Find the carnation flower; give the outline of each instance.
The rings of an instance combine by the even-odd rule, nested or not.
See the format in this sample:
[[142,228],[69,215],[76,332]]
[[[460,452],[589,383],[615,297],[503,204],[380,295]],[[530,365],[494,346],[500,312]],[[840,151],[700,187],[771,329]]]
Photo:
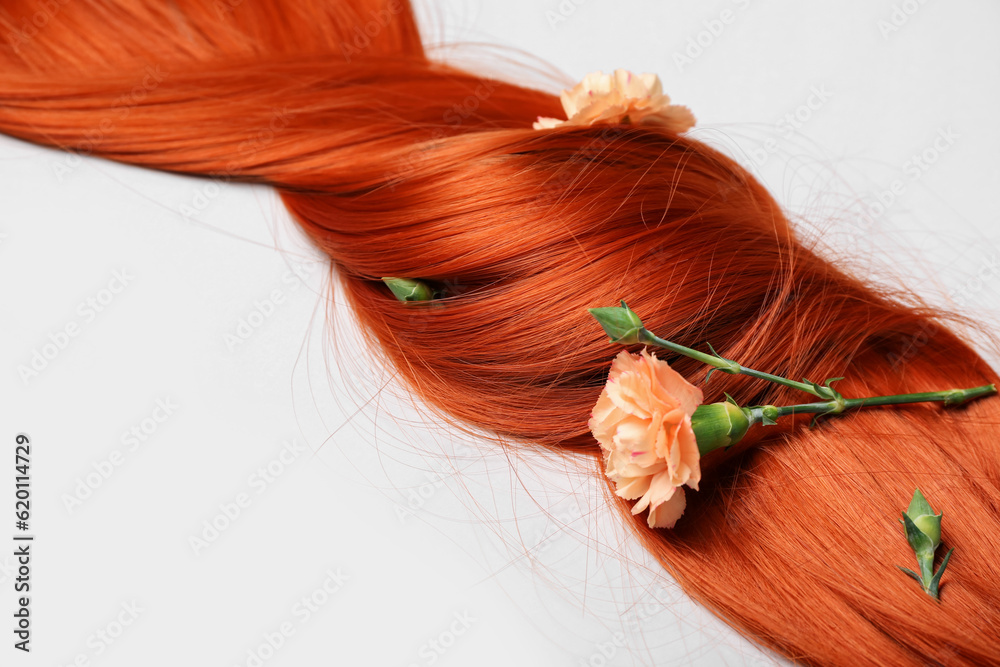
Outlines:
[[657,125],[678,133],[683,133],[695,125],[695,118],[687,107],[672,104],[669,96],[663,94],[659,77],[654,74],[636,74],[619,68],[612,74],[605,74],[599,71],[589,74],[573,88],[562,92],[561,101],[567,116],[566,120],[541,117],[533,124],[534,129],[547,129],[567,125],[572,126],[591,125],[597,123],[623,123]]
[[656,528],[672,528],[685,509],[684,485],[696,490],[701,476],[699,451],[690,418],[703,400],[702,391],[689,383],[666,363],[644,349],[639,356],[623,350],[613,361],[607,382],[593,411],[589,426],[604,451],[606,473],[616,484],[618,496],[637,500],[631,511],[636,514],[648,509],[648,526]]

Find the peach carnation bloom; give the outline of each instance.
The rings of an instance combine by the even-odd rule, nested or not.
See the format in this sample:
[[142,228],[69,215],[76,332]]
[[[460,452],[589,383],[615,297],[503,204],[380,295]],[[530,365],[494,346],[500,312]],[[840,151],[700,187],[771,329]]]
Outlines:
[[622,351],[613,361],[608,380],[592,413],[589,426],[604,451],[606,473],[617,485],[617,495],[626,499],[637,499],[631,514],[637,514],[648,508],[648,526],[655,528],[672,528],[685,509],[684,484],[697,491],[700,478],[700,456],[690,418],[703,399],[702,391],[688,382],[665,362],[643,349],[641,356]]
[[596,123],[614,123],[653,124],[664,127],[676,133],[683,133],[695,125],[695,118],[687,107],[671,104],[669,96],[663,94],[659,77],[654,74],[635,74],[619,68],[613,74],[605,74],[599,71],[589,74],[573,88],[562,92],[561,101],[568,120],[540,117],[533,125],[534,129],[547,129],[566,125],[573,126],[590,125]]

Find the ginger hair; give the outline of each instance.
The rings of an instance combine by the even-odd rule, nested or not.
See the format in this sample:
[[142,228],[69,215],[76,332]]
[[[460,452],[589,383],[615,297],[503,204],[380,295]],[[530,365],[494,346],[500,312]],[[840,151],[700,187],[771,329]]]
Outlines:
[[[832,264],[804,242],[772,196],[737,162],[694,138],[652,127],[602,126],[531,130],[535,116],[562,116],[557,95],[470,72],[428,58],[408,0],[175,0],[170,3],[105,0],[46,3],[46,25],[30,34],[37,1],[10,0],[0,10],[0,132],[43,145],[160,170],[272,186],[317,247],[327,254],[369,341],[417,395],[456,424],[489,431],[508,447],[547,447],[603,476],[599,448],[586,423],[617,350],[585,311],[625,299],[661,337],[692,343],[710,340],[722,356],[790,378],[848,376],[838,387],[850,396],[926,391],[998,382],[997,375],[963,337],[907,294],[890,293]],[[926,404],[859,411],[812,428],[800,420],[763,431],[731,451],[704,459],[704,481],[674,531],[653,530],[608,488],[612,508],[685,591],[745,635],[804,665],[1000,665],[1000,452],[995,441],[1000,402],[981,400],[958,409]],[[937,602],[893,566],[913,559],[897,519],[917,485],[945,512],[943,544],[956,548]],[[742,404],[801,403],[793,391],[748,378],[715,375],[704,387],[706,403],[730,394]],[[380,280],[382,276],[421,277],[446,291],[434,306],[399,303]],[[669,359],[679,372],[701,385],[707,369],[687,359]],[[357,28],[375,20],[379,28],[363,48],[353,46]]]

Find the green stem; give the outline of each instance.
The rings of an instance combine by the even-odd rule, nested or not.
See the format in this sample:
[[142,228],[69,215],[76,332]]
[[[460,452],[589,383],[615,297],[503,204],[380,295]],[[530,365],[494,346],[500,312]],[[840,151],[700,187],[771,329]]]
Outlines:
[[721,358],[716,356],[705,353],[662,339],[643,327],[638,334],[639,342],[652,344],[678,353],[706,364],[713,367],[733,374],[738,373],[740,368],[738,364]]
[[[843,399],[835,392],[831,390],[824,395],[812,384],[803,383],[745,367],[734,361],[726,359],[716,354],[708,354],[662,339],[643,327],[638,334],[639,342],[658,346],[699,361],[728,374],[750,376],[802,391],[814,396],[830,400],[821,402],[778,408],[778,416],[799,413],[838,413],[858,407],[942,401],[947,405],[957,405],[978,397],[996,393],[996,388],[993,384],[967,389],[960,389],[854,399]],[[822,391],[827,391],[829,387],[818,387]],[[838,398],[831,398],[832,394]]]
[[795,381],[767,373],[744,367],[734,361],[725,359],[719,356],[707,354],[660,338],[644,328],[639,331],[639,342],[655,345],[675,352],[706,364],[720,371],[735,375],[741,374],[770,381],[791,388],[797,389],[818,397],[822,397],[812,385]]
[[932,392],[928,392],[850,399],[834,400],[789,406],[775,407],[777,417],[796,414],[823,413],[838,413],[857,408],[868,406],[897,405],[924,402],[943,402],[947,405],[957,405],[976,398],[996,393],[997,389],[994,384],[966,389],[956,389]]

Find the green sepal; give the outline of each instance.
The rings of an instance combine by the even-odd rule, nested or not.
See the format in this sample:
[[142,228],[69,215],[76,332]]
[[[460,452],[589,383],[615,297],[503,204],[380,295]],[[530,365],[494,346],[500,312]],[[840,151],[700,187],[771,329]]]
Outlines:
[[643,323],[636,313],[629,308],[624,300],[621,300],[621,307],[612,307],[592,308],[587,310],[598,322],[613,343],[632,344],[639,342],[639,334],[643,329]]
[[[713,355],[718,359],[726,362],[730,364],[729,368],[712,367],[714,368],[712,370],[718,370],[725,373],[735,375],[740,373],[740,366],[735,362],[720,355],[709,342],[705,343]],[[706,381],[707,383],[707,376]]]
[[919,575],[912,570],[901,566],[897,566],[897,568],[905,573],[914,579],[923,586],[923,583]]
[[434,298],[434,292],[430,286],[419,280],[404,278],[388,277],[384,277],[380,279],[385,283],[400,302],[429,301]]
[[902,512],[903,522],[906,533],[906,537],[909,544],[915,553],[919,557],[921,552],[932,551],[933,545],[930,538],[915,525],[906,512]]
[[752,423],[746,409],[741,408],[734,402],[728,401],[701,405],[696,409],[691,418],[691,424],[701,457],[719,448],[727,448],[740,441],[746,433]]
[[913,550],[916,557],[921,574],[921,580],[924,584],[925,589],[932,576],[935,546],[932,542],[930,537],[921,531],[913,522],[907,514],[903,512],[903,519],[907,540]]

